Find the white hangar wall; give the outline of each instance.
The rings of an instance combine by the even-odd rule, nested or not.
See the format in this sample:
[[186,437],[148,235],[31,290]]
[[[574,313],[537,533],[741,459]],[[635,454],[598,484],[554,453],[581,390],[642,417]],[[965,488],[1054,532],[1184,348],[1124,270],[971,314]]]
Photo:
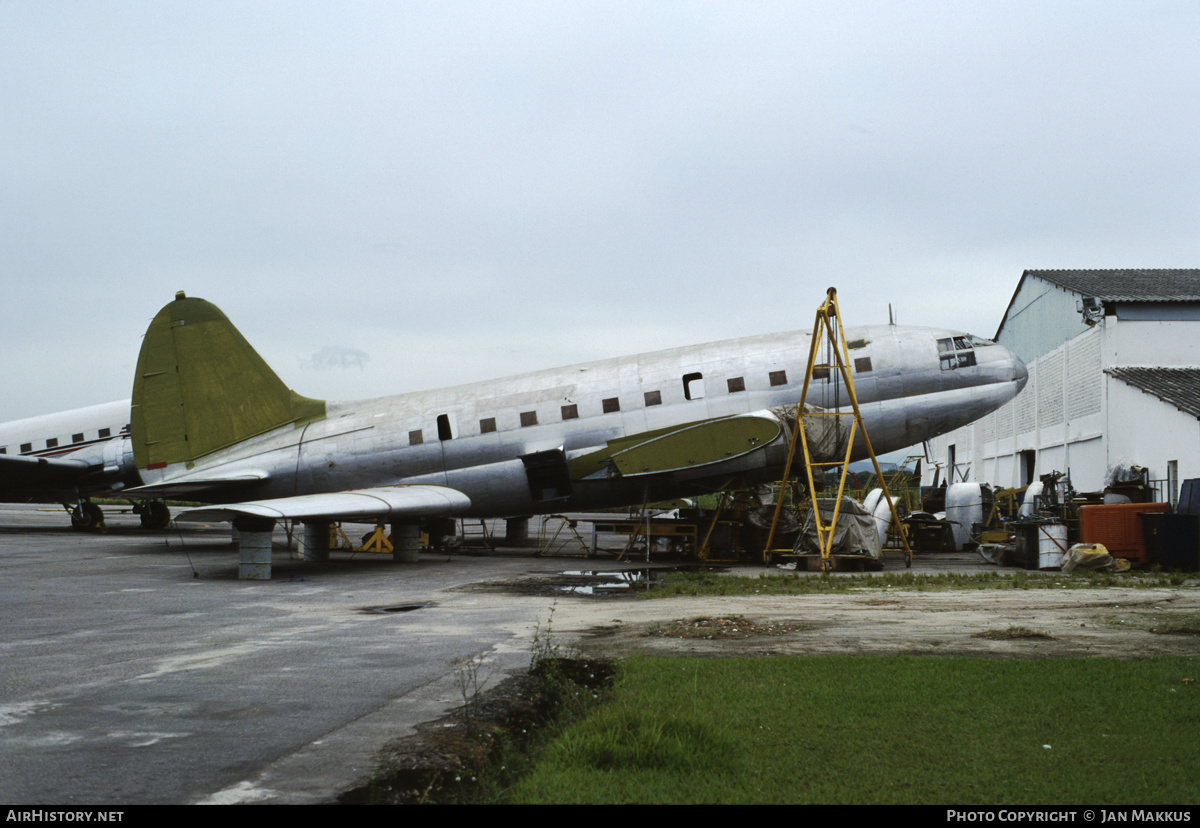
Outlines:
[[[1147,467],[1151,481],[1163,481],[1162,494],[1174,503],[1181,480],[1200,476],[1200,419],[1106,372],[1117,367],[1200,367],[1200,310],[1191,296],[1176,302],[1158,295],[1150,302],[1127,297],[1104,302],[1104,313],[1092,327],[1086,327],[1075,303],[1086,294],[1038,279],[1038,274],[1108,274],[1114,271],[1025,272],[996,338],[1026,360],[1030,378],[1019,397],[981,420],[931,441],[931,455],[945,480],[952,467],[955,479],[984,482],[1003,487],[1024,485],[1051,471],[1069,472],[1076,490],[1101,491],[1109,468],[1121,462]],[[933,483],[933,464],[928,464],[922,482]],[[1157,278],[1167,271],[1139,271]]]
[[1135,463],[1148,469],[1150,480],[1168,481],[1163,494],[1173,504],[1177,501],[1179,481],[1200,476],[1200,420],[1110,375],[1107,380],[1111,412],[1108,436],[1108,460],[1110,465],[1121,463]]

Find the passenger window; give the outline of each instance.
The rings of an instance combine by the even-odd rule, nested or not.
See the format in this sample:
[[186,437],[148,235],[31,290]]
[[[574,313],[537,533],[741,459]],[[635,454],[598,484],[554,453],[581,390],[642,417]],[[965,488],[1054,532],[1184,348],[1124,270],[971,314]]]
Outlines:
[[111,430],[108,428],[103,428],[99,430],[98,436],[102,439],[109,438],[111,434]]
[[728,393],[735,393],[745,391],[745,385],[744,378],[740,377],[735,377],[727,380]]
[[520,423],[522,427],[527,427],[537,425],[538,421],[536,411],[529,411],[520,413]]
[[26,453],[30,453],[32,450],[32,443],[25,443],[21,445],[20,450],[22,454]]
[[58,438],[48,438],[47,441],[47,449],[58,447]]
[[645,392],[644,398],[646,406],[654,406],[662,404],[661,391],[657,390]]
[[854,362],[855,366],[855,372],[860,374],[872,371],[871,357],[864,357],[862,358],[856,358]]
[[423,443],[423,434],[421,429],[409,431],[409,439],[410,445],[419,445]]
[[704,383],[702,374],[698,372],[687,374],[683,376],[683,385],[685,398],[691,400],[702,399],[704,396]]
[[619,398],[607,398],[602,401],[602,409],[604,413],[612,413],[620,411]]
[[771,387],[779,386],[783,386],[787,384],[787,380],[786,371],[772,371],[769,375]]
[[80,443],[84,441],[84,433],[75,433],[72,438],[73,443]]
[[562,418],[564,421],[578,418],[578,409],[577,404],[562,405],[561,412]]
[[480,420],[480,433],[484,434],[496,432],[497,429],[495,417],[491,418],[485,418]]

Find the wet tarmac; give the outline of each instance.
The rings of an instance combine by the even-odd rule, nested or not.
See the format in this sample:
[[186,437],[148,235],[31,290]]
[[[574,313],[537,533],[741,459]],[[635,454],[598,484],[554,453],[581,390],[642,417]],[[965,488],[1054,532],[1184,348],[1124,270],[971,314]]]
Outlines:
[[[490,676],[499,677],[527,667],[535,629],[544,628],[557,600],[614,600],[646,588],[674,561],[616,561],[617,547],[593,559],[573,536],[556,545],[538,545],[539,529],[532,527],[529,547],[422,554],[417,564],[394,563],[389,555],[338,552],[326,564],[297,560],[277,530],[271,581],[238,581],[238,558],[224,524],[145,533],[129,510],[107,509],[107,532],[75,533],[60,508],[0,505],[0,610],[4,625],[0,712],[0,800],[11,805],[120,805],[164,803],[333,803],[340,792],[369,781],[379,747],[463,702],[455,667],[467,659],[482,659]],[[974,554],[918,556],[913,572],[981,571],[992,568]],[[762,573],[762,566],[721,564],[729,572]],[[538,583],[527,592],[503,590],[499,584]],[[902,560],[885,562],[885,571],[905,568]],[[590,527],[582,521],[576,529],[590,542]]]

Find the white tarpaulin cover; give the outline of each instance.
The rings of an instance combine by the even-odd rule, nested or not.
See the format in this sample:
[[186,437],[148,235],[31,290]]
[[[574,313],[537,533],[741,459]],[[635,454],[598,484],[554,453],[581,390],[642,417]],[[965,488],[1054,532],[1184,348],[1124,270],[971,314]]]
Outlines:
[[[849,436],[849,416],[804,416],[804,427],[810,455],[814,461],[823,462],[843,459],[845,455]],[[796,413],[795,405],[770,409],[787,427],[789,440],[795,427]],[[813,414],[824,409],[805,403],[805,414]],[[800,451],[798,447],[796,457],[800,459]]]
[[[853,498],[843,496],[837,524],[834,528],[833,541],[830,553],[840,555],[865,555],[877,559],[882,557],[882,549],[874,518]],[[805,554],[821,552],[814,517],[809,509],[794,552]],[[836,499],[818,499],[822,525],[827,529],[832,521]]]

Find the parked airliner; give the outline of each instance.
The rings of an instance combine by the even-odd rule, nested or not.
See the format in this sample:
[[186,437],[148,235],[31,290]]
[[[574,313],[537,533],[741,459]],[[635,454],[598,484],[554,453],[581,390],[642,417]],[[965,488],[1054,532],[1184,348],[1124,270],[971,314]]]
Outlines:
[[[292,519],[317,527],[338,520],[387,522],[408,532],[423,522],[454,517],[511,517],[617,506],[689,495],[776,479],[784,462],[807,365],[811,334],[803,331],[743,338],[559,368],[479,383],[352,402],[324,402],[291,392],[216,306],[181,292],[156,315],[143,340],[130,402],[88,409],[109,437],[68,454],[54,454],[66,436],[92,438],[91,428],[37,417],[0,426],[0,493],[9,501],[54,492],[56,499],[86,510],[89,496],[109,491],[143,504],[179,497],[214,504],[181,512],[179,520],[230,520],[245,530],[266,531],[277,520]],[[845,329],[863,421],[877,454],[911,446],[982,417],[1016,396],[1028,380],[1024,364],[1002,345],[957,331],[884,325]],[[839,373],[819,364],[806,402],[821,409],[847,408],[849,401]],[[825,443],[827,453],[844,452],[835,432]],[[866,455],[857,439],[852,460]]]

